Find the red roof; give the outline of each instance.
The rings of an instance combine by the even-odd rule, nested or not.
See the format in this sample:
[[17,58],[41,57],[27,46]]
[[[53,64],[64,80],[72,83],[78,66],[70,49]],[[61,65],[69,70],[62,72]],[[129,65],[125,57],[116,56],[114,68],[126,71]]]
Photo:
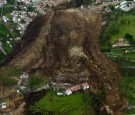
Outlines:
[[71,91],[75,91],[79,90],[79,87],[77,86],[73,86],[69,89],[71,89]]
[[119,38],[119,42],[123,42],[124,40],[124,38]]

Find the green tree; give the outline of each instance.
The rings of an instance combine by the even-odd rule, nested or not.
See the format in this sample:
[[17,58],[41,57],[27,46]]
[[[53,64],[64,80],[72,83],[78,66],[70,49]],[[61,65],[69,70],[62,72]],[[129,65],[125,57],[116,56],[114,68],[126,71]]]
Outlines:
[[124,37],[126,38],[124,39],[127,39],[131,45],[134,41],[133,36],[128,33],[126,33]]
[[80,7],[82,5],[88,5],[92,3],[92,0],[71,0],[71,5],[74,7]]

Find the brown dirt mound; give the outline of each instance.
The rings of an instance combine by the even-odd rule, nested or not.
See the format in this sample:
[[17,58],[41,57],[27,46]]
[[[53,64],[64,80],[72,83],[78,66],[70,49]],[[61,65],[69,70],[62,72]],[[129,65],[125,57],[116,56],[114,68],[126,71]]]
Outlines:
[[[47,15],[41,17],[40,22],[42,19],[42,26],[38,35],[33,41],[28,44],[27,42],[23,42],[23,44],[27,44],[26,47],[23,47],[22,51],[18,53],[8,66],[15,65],[13,66],[22,67],[32,71],[39,70],[43,71],[47,74],[52,75],[54,79],[58,80],[60,82],[64,81],[68,81],[78,83],[82,80],[89,78],[89,82],[92,88],[94,89],[95,93],[101,90],[105,92],[105,99],[102,100],[101,111],[100,113],[104,115],[107,114],[106,107],[108,105],[110,110],[112,110],[114,115],[124,114],[122,112],[127,105],[127,101],[120,95],[119,91],[119,87],[118,85],[121,77],[118,71],[117,65],[113,62],[104,54],[100,52],[99,39],[100,33],[101,31],[102,15],[97,13],[91,13],[86,10],[82,10],[69,9],[65,10],[49,11]],[[30,33],[26,31],[26,39],[29,39],[29,35]],[[33,29],[34,27],[30,28]]]

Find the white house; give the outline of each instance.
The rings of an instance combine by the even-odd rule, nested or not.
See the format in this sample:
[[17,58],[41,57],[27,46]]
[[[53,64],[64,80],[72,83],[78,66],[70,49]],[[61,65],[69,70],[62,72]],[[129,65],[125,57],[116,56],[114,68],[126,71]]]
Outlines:
[[66,95],[71,95],[72,93],[73,92],[69,89],[68,88],[65,92]]
[[3,102],[0,104],[1,108],[2,109],[6,109],[7,107],[7,106],[6,102]]
[[5,16],[2,17],[2,18],[5,23],[8,22],[9,19]]
[[8,1],[4,0],[4,4],[7,4],[7,2]]
[[118,8],[126,12],[131,10],[131,9],[135,7],[135,6],[134,2],[130,1],[124,1],[119,4],[120,5],[115,6],[115,9],[119,9]]

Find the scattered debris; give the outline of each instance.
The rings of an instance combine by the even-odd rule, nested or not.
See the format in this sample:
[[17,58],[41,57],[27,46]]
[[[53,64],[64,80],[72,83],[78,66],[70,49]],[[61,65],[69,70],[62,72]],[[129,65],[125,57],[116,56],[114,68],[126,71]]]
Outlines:
[[105,108],[107,112],[109,115],[113,115],[113,112],[108,105],[105,105]]
[[19,89],[23,91],[27,88],[29,75],[25,72],[22,72],[24,73],[20,76],[20,80],[18,82]]

